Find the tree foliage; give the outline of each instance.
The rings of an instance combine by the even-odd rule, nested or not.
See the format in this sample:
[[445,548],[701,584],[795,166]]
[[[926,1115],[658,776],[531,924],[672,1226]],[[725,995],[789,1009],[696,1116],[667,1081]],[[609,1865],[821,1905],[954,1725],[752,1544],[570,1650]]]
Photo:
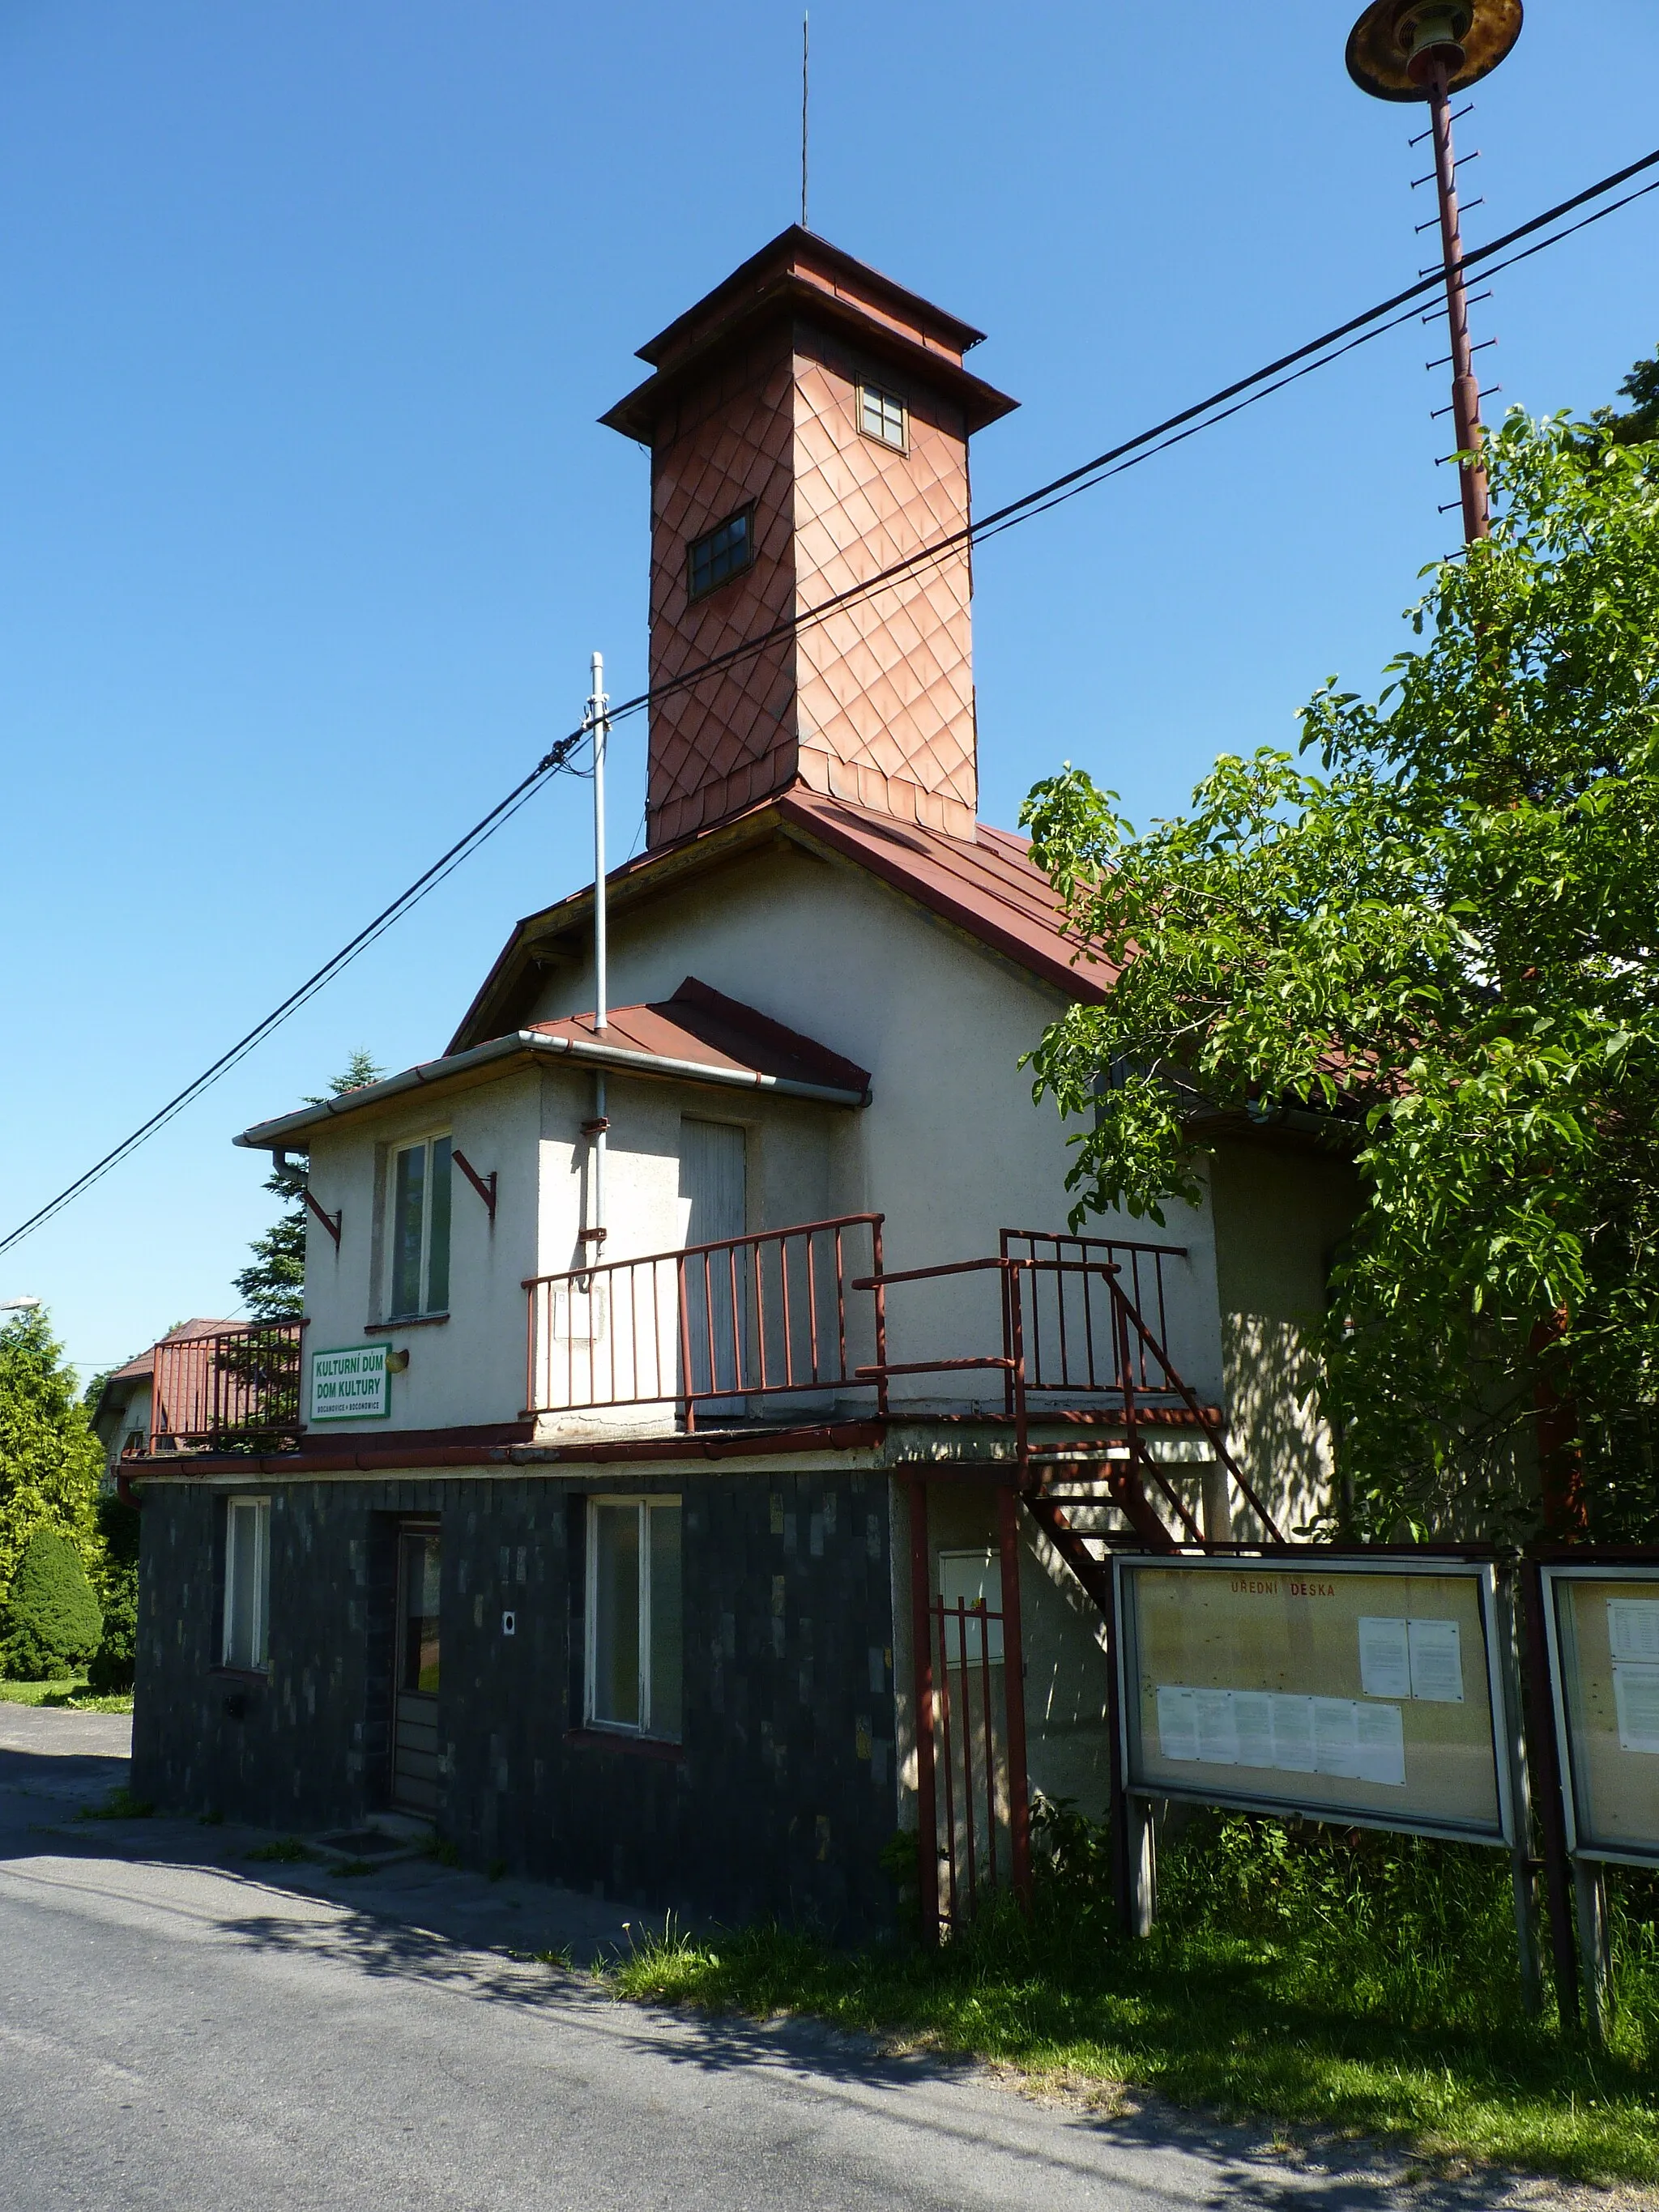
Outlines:
[[104,1458],[86,1408],[77,1396],[74,1372],[66,1364],[45,1316],[38,1310],[18,1315],[0,1329],[0,1595],[8,1589],[29,1536],[41,1525],[58,1527],[71,1540],[87,1568],[97,1574],[101,1552],[95,1509]]
[[1515,415],[1490,445],[1496,515],[1491,540],[1436,569],[1377,702],[1328,684],[1304,710],[1301,750],[1218,759],[1184,816],[1137,833],[1085,774],[1071,769],[1035,788],[1024,811],[1081,957],[1121,970],[1104,1006],[1076,1006],[1048,1030],[1035,1058],[1036,1088],[1075,1118],[1077,1216],[1115,1206],[1158,1220],[1166,1195],[1196,1196],[1201,1166],[1190,1109],[1196,1097],[1268,1119],[1310,1106],[1352,1133],[1362,1202],[1320,1329],[1322,1387],[1359,1528],[1526,1529],[1536,1515],[1522,1492],[1537,1389],[1554,1389],[1576,1409],[1598,1528],[1610,1535],[1653,1525],[1655,1492],[1645,1426],[1659,1376],[1659,486],[1655,450],[1583,424]]
[[103,1627],[102,1615],[79,1552],[63,1528],[45,1522],[33,1528],[22,1549],[0,1611],[0,1665],[5,1673],[22,1680],[51,1679],[70,1673],[90,1659],[98,1647]]
[[1631,404],[1626,409],[1597,408],[1591,419],[1596,431],[1607,431],[1620,444],[1647,443],[1659,437],[1659,350],[1635,364],[1618,390]]
[[[271,1321],[300,1317],[303,1306],[307,1215],[301,1194],[306,1187],[307,1170],[303,1161],[275,1166],[264,1188],[283,1201],[284,1208],[270,1230],[252,1242],[252,1262],[234,1277],[234,1284],[249,1314],[258,1321]],[[336,1097],[379,1080],[383,1073],[366,1050],[354,1051],[344,1071],[331,1080],[327,1095]],[[324,1103],[313,1096],[307,1103]]]

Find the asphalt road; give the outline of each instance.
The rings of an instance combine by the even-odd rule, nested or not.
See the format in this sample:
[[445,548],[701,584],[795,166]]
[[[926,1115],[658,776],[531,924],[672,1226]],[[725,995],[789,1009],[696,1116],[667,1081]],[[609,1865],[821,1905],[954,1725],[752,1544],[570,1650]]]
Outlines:
[[[741,2212],[1093,2212],[1233,2204],[1367,2212],[1429,2201],[1386,2162],[1286,2161],[1256,2132],[1221,2128],[1150,2105],[1127,2112],[1032,2102],[972,2069],[896,2056],[798,2022],[775,2027],[653,2013],[609,2000],[591,1978],[511,1955],[562,1939],[582,1954],[620,1930],[612,1909],[565,1893],[404,1864],[353,1881],[319,1869],[248,1865],[252,1834],[161,1822],[81,1822],[74,1814],[124,1778],[124,1723],[0,1705],[0,2207],[6,2212],[519,2212],[517,2208]],[[1434,2191],[1433,2201],[1472,2205],[1515,2200],[1486,2183]]]

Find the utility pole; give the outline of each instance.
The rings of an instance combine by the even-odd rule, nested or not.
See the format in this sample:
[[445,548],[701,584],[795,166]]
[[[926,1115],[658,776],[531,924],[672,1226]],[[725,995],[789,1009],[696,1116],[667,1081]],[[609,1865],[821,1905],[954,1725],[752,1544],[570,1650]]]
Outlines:
[[1522,0],[1373,0],[1349,33],[1346,64],[1353,81],[1372,96],[1392,101],[1427,100],[1432,143],[1452,372],[1451,405],[1465,540],[1470,544],[1489,534],[1489,508],[1478,379],[1474,369],[1461,236],[1451,97],[1487,75],[1509,53],[1522,29]]

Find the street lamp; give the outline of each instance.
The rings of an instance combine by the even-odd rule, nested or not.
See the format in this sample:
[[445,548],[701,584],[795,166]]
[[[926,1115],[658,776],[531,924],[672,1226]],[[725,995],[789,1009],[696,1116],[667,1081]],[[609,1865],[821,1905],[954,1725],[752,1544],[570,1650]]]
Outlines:
[[38,1297],[24,1296],[5,1301],[0,1301],[0,1311],[7,1311],[40,1309],[42,1302]]
[[1482,460],[1479,383],[1473,367],[1462,263],[1449,96],[1483,78],[1509,54],[1522,27],[1522,0],[1372,0],[1348,36],[1346,56],[1349,75],[1364,92],[1390,102],[1426,100],[1429,105],[1443,249],[1453,375],[1452,410],[1457,453],[1474,457],[1458,465],[1466,542],[1486,537],[1489,526],[1486,472]]

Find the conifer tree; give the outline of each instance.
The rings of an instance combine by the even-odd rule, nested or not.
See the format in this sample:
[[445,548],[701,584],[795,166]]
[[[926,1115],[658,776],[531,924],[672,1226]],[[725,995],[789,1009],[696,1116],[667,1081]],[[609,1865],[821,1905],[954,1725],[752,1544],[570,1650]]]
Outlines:
[[[252,1262],[234,1278],[234,1284],[250,1316],[258,1322],[299,1318],[303,1308],[306,1211],[301,1197],[308,1175],[304,1162],[294,1162],[274,1168],[264,1188],[284,1201],[284,1208],[269,1231],[252,1242]],[[337,1097],[379,1080],[383,1073],[366,1049],[353,1052],[344,1071],[330,1082],[328,1096]],[[313,1096],[307,1103],[324,1103]]]

